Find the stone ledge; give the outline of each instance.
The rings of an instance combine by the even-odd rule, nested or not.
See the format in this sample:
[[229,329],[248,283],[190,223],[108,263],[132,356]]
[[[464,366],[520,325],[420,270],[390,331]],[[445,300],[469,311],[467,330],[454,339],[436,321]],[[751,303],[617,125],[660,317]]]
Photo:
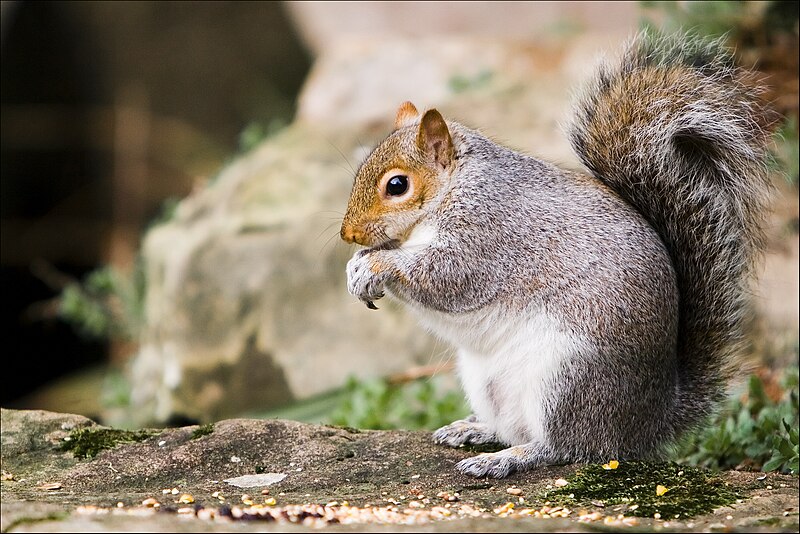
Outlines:
[[[531,506],[548,486],[574,473],[578,466],[551,466],[513,475],[501,481],[467,477],[452,469],[457,461],[473,453],[434,445],[428,432],[392,431],[367,431],[278,420],[231,419],[218,422],[212,427],[188,427],[158,430],[139,443],[123,443],[82,461],[60,447],[73,429],[104,429],[81,416],[3,409],[2,414],[2,531],[47,531],[225,531],[232,528],[231,519],[205,520],[191,509],[189,518],[176,513],[181,507],[214,510],[233,506],[246,507],[247,493],[254,502],[275,498],[274,512],[298,505],[321,506],[336,500],[338,513],[347,505],[367,510],[392,506],[391,501],[398,502],[396,516],[407,518],[418,510],[440,509],[441,520],[420,514],[419,524],[403,526],[403,530],[446,531],[559,531],[583,529],[577,510],[566,518],[535,519],[497,511],[520,497],[506,491],[514,485],[528,502],[516,507]],[[685,522],[671,523],[645,518],[634,521],[643,529],[707,530],[714,527],[784,531],[797,531],[798,477],[757,473],[725,472],[720,476],[747,497],[742,503]],[[272,485],[243,488],[224,481],[235,477],[271,473]],[[260,531],[286,528],[285,520],[237,522],[237,530]],[[460,509],[486,510],[485,514],[452,521]],[[375,530],[375,523],[357,523],[346,530]],[[153,498],[161,512],[142,506],[143,501]],[[589,511],[613,516],[613,510],[598,509]],[[459,492],[458,501],[446,500]]]

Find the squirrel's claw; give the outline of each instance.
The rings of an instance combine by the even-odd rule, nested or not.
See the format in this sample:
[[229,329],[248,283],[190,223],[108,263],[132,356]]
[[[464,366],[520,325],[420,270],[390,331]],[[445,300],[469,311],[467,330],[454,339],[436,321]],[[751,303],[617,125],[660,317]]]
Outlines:
[[484,444],[496,442],[497,440],[495,433],[486,425],[477,421],[476,417],[473,415],[466,419],[456,421],[440,428],[434,432],[433,437],[435,442],[452,447],[458,447],[465,444]]
[[374,302],[384,296],[384,285],[385,275],[382,273],[374,273],[370,267],[370,257],[362,253],[356,253],[347,264],[347,284],[349,292],[360,300],[370,309],[377,310]]

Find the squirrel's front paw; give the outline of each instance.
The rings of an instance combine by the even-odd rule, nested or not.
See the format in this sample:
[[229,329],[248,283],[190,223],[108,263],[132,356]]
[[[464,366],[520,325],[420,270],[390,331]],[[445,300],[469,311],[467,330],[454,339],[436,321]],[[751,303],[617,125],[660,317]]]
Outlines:
[[368,250],[363,250],[358,252],[348,261],[346,270],[348,291],[366,304],[369,309],[377,309],[373,302],[383,297],[384,293],[385,277],[383,273],[377,272],[375,268],[376,264]]
[[440,428],[434,432],[433,437],[435,442],[453,447],[457,447],[463,444],[482,444],[491,443],[496,441],[495,433],[491,431],[487,425],[478,422],[474,415],[464,420],[459,420]]

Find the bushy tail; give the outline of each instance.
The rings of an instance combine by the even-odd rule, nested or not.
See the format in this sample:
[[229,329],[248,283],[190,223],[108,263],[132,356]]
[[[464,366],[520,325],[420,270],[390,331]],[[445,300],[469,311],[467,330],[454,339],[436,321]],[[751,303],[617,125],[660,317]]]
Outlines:
[[769,191],[766,163],[769,131],[776,118],[761,101],[761,92],[752,81],[752,74],[735,67],[731,56],[718,41],[711,42],[685,35],[664,37],[642,34],[631,40],[617,65],[604,65],[581,97],[569,133],[574,150],[593,174],[634,205],[659,233],[670,252],[678,278],[680,297],[680,313],[678,350],[680,390],[674,431],[681,431],[705,418],[724,394],[736,353],[742,349],[743,323],[749,280],[763,242],[762,228]]

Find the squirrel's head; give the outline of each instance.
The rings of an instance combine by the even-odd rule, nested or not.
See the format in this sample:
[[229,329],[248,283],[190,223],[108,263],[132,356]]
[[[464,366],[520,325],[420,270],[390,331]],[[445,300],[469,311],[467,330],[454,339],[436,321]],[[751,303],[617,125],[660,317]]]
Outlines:
[[433,108],[421,116],[413,104],[406,102],[397,111],[394,130],[369,156],[357,172],[340,233],[343,240],[371,247],[396,240],[401,243],[406,240],[411,231],[426,215],[426,205],[435,199],[448,179],[453,166],[454,154],[453,142],[448,127],[440,113]]

